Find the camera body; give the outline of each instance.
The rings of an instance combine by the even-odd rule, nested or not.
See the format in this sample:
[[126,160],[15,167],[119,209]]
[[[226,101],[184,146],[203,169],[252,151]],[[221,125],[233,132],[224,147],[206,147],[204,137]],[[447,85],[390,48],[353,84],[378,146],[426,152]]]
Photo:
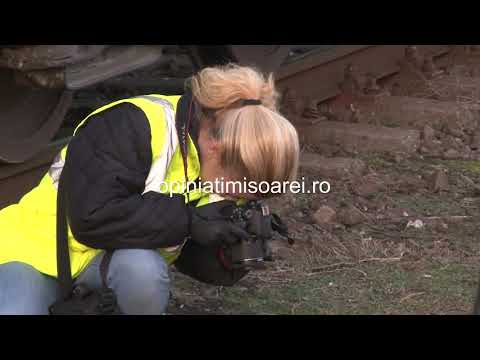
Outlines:
[[233,286],[251,271],[265,268],[265,262],[273,261],[271,245],[273,238],[273,233],[277,233],[287,239],[291,245],[293,241],[288,234],[288,228],[278,215],[271,213],[267,206],[257,201],[251,201],[241,205],[231,201],[219,201],[210,204],[210,213],[204,214],[201,225],[196,233],[197,237],[208,236],[208,232],[212,231],[216,234],[215,225],[208,226],[208,221],[226,221],[234,223],[248,234],[248,238],[232,245],[205,246],[195,241],[187,241],[184,245],[180,254],[175,263],[177,270],[184,274],[204,283],[219,286]]
[[258,201],[250,201],[245,205],[235,207],[231,216],[231,221],[246,231],[251,236],[246,240],[244,240],[232,246],[228,249],[229,257],[233,268],[242,268],[255,269],[262,265],[262,263],[273,261],[271,245],[271,241],[273,236],[273,228],[272,217],[268,206]]

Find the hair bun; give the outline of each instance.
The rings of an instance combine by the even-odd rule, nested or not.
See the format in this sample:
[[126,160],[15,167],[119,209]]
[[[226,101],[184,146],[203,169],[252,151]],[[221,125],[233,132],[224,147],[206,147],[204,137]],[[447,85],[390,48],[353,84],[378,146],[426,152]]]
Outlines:
[[275,111],[277,107],[278,94],[275,89],[273,75],[267,76],[254,68],[233,64],[229,64],[224,66],[205,68],[191,78],[191,85],[193,94],[198,101],[203,107],[217,110],[244,105],[261,105]]

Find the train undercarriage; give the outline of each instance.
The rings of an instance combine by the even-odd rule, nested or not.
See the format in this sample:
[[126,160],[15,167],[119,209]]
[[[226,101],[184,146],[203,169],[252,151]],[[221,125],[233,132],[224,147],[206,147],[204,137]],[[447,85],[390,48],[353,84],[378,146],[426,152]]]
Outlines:
[[157,46],[61,45],[11,46],[0,47],[0,208],[16,201],[37,182],[48,167],[58,149],[67,142],[76,124],[91,110],[118,98],[149,92],[182,94],[184,80],[199,68],[210,65],[232,62],[256,66],[264,71],[274,73],[282,96],[281,109],[297,127],[303,144],[310,149],[330,156],[361,151],[421,152],[433,156],[475,156],[480,144],[480,134],[477,130],[480,51],[477,45],[305,45]]

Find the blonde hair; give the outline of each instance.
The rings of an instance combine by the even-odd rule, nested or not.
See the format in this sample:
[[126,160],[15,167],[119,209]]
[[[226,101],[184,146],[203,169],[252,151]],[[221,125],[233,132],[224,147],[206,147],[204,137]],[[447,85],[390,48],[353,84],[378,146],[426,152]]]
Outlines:
[[[291,123],[278,112],[277,105],[278,94],[275,89],[273,75],[266,77],[261,73],[253,68],[231,64],[224,66],[204,69],[192,78],[190,82],[193,96],[202,108],[207,111],[207,117],[215,122],[213,126],[213,135],[218,140],[221,150],[221,166],[227,169],[231,169],[249,181],[274,183],[273,182],[293,181],[297,175],[299,159],[299,143],[297,131]],[[262,105],[241,106],[243,100],[260,100]]]

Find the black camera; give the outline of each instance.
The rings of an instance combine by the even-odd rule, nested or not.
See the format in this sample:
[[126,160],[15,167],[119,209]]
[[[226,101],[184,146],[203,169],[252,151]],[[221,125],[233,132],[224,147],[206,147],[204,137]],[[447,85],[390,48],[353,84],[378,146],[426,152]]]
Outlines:
[[249,234],[248,238],[232,245],[204,246],[195,241],[187,241],[183,247],[180,255],[175,263],[177,270],[199,281],[216,286],[233,286],[250,271],[263,268],[266,261],[273,261],[270,243],[273,239],[273,233],[276,232],[288,239],[291,245],[294,241],[288,237],[288,229],[276,214],[272,214],[267,206],[257,201],[252,201],[240,206],[232,201],[222,201],[208,205],[210,213],[206,213],[204,207],[203,222],[196,233],[196,237],[208,236],[208,232],[214,230],[208,225],[208,221],[229,221],[240,227]]
[[231,216],[231,220],[247,232],[251,237],[232,246],[228,250],[229,256],[231,263],[234,268],[246,268],[253,269],[261,267],[262,263],[273,261],[271,242],[273,238],[273,232],[276,231],[285,236],[288,231],[285,225],[281,221],[279,217],[270,213],[270,209],[267,205],[257,201],[250,201],[245,205],[235,207]]

